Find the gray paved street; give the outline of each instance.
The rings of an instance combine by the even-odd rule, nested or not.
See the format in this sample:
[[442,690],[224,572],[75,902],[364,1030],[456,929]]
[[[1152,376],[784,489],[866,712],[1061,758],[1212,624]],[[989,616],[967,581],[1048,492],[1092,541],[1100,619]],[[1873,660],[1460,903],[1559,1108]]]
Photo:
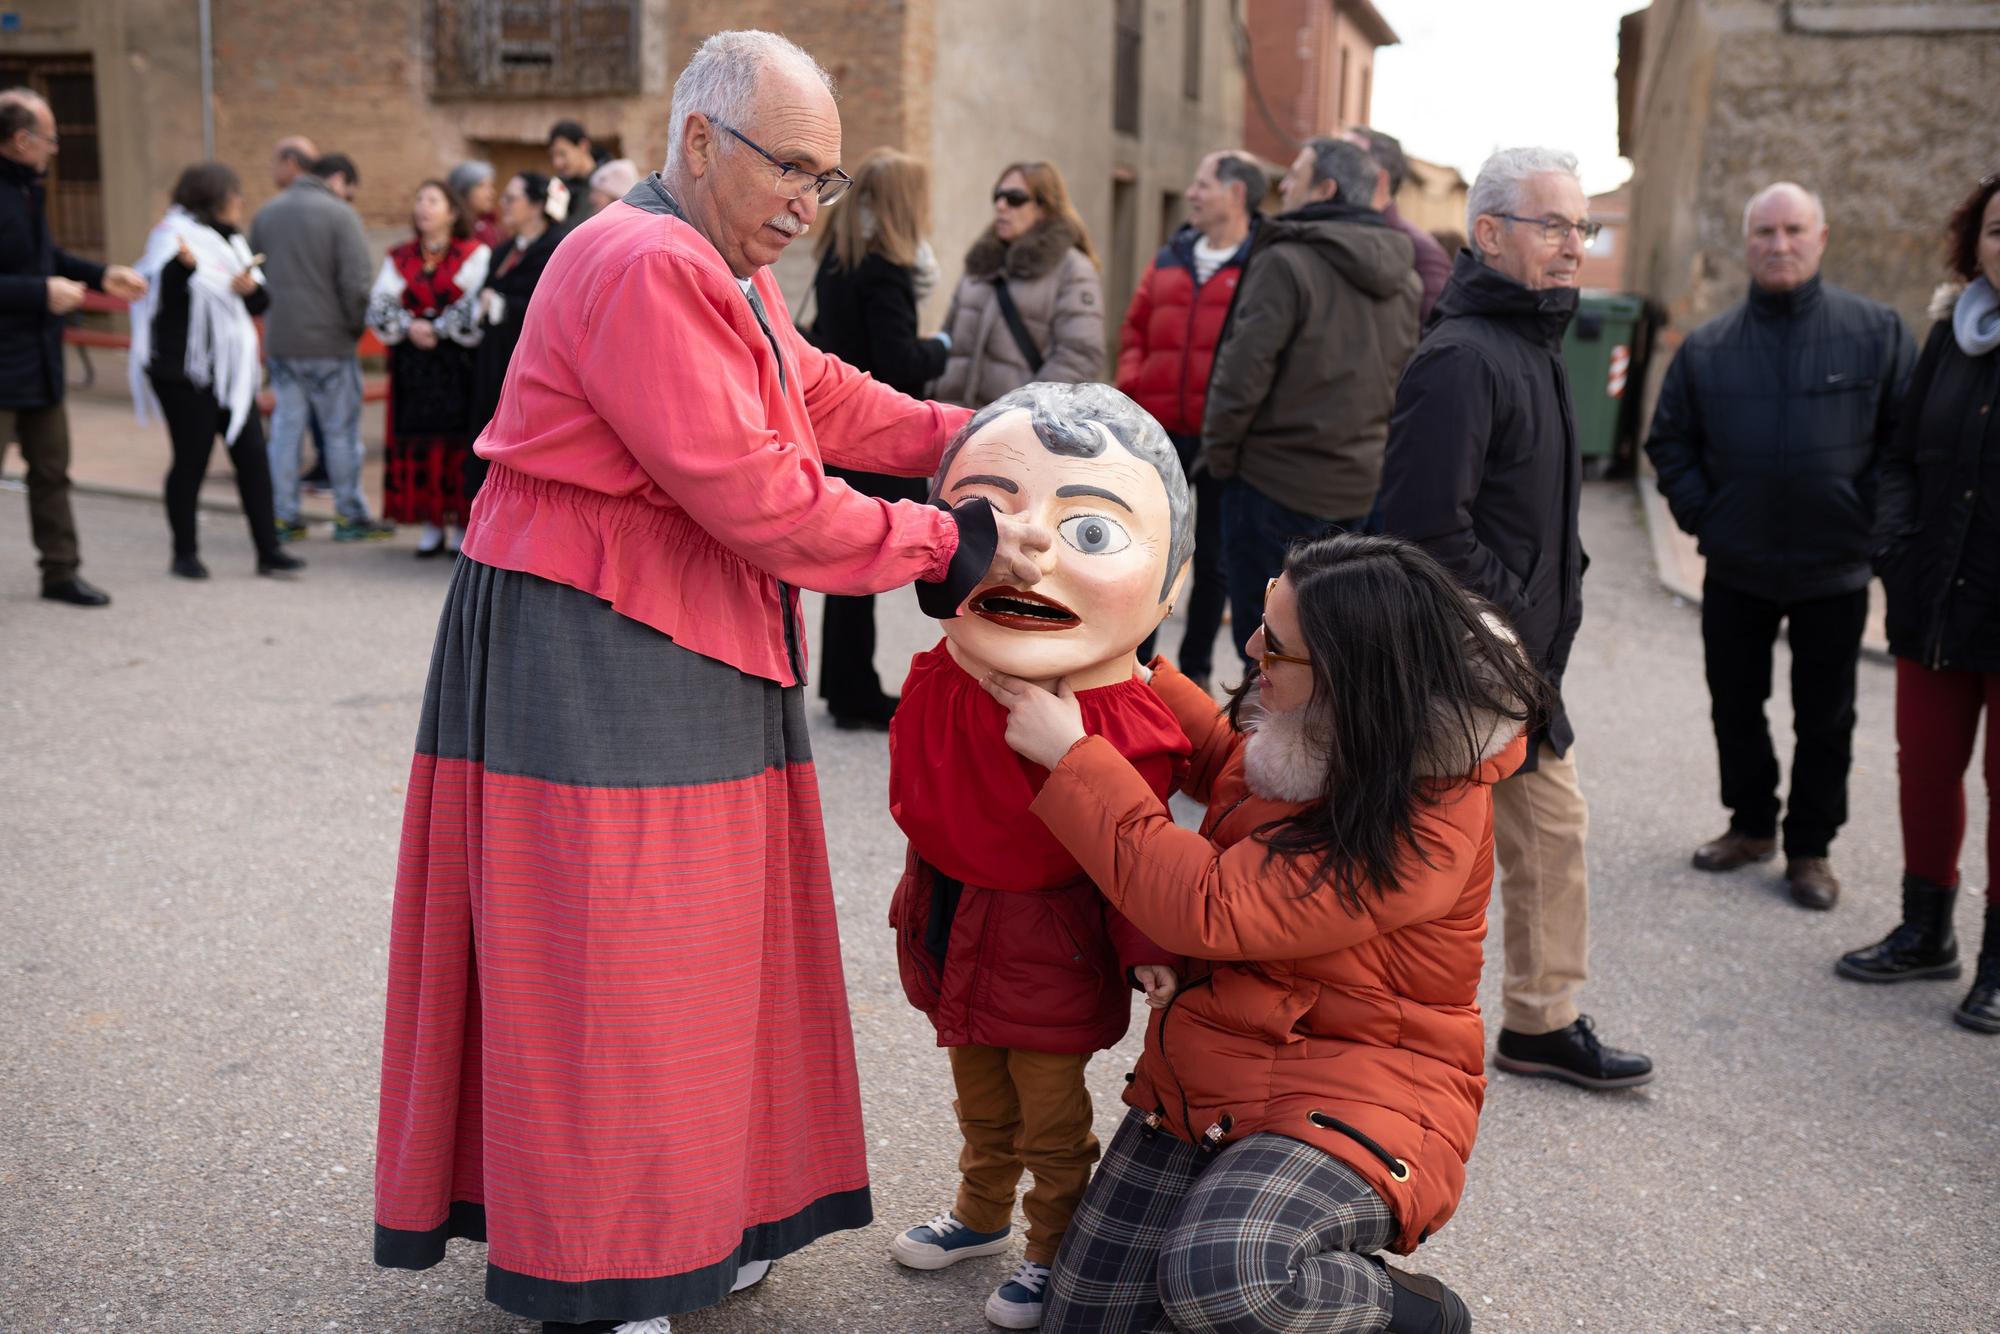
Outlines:
[[[0,1139],[0,1330],[532,1331],[482,1302],[479,1247],[421,1275],[372,1269],[370,1197],[386,931],[402,788],[445,571],[394,546],[303,545],[309,576],[291,584],[255,579],[240,518],[204,515],[208,585],[170,580],[165,522],[156,503],[79,497],[88,574],[117,596],[108,612],[39,603],[21,496],[0,492]],[[1467,1296],[1480,1330],[1978,1331],[2000,1328],[2000,1042],[1950,1025],[1963,982],[1869,989],[1834,978],[1832,959],[1890,926],[1899,865],[1890,667],[1864,661],[1850,824],[1834,851],[1849,892],[1837,912],[1809,916],[1780,896],[1769,868],[1714,879],[1687,869],[1690,847],[1720,830],[1695,611],[1658,589],[1630,488],[1601,484],[1587,494],[1588,609],[1568,691],[1593,811],[1594,975],[1584,1001],[1608,1039],[1652,1053],[1663,1073],[1651,1089],[1598,1096],[1496,1073],[1460,1213],[1419,1260]],[[899,1272],[884,1251],[894,1228],[927,1218],[949,1199],[956,1150],[945,1059],[899,992],[884,913],[901,853],[887,810],[882,738],[838,732],[812,709],[866,1103],[878,1223],[784,1260],[755,1292],[674,1323],[681,1334],[838,1330],[983,1332],[979,1302],[1017,1254],[926,1276]],[[906,593],[884,599],[882,664],[897,664],[936,637]],[[1107,1140],[1135,1039],[1091,1068]],[[1983,821],[1975,816],[1965,878],[1984,885]],[[1483,995],[1497,1005],[1498,918]],[[1979,909],[1965,902],[1958,929],[1976,949]]]

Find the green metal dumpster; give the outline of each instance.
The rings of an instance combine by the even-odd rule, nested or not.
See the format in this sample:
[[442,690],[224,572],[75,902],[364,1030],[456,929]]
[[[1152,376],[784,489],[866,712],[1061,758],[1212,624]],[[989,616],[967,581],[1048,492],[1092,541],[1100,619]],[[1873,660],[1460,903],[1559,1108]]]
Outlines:
[[1563,357],[1570,384],[1581,454],[1587,460],[1612,460],[1618,449],[1624,396],[1637,371],[1633,355],[1646,305],[1640,296],[1588,290],[1580,296],[1578,311],[1563,337]]

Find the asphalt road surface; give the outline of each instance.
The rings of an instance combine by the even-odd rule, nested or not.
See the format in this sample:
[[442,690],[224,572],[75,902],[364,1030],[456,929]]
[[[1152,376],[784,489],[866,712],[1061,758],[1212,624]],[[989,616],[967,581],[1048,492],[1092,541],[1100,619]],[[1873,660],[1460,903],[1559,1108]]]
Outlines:
[[[372,1268],[370,1197],[386,932],[403,784],[446,567],[410,559],[411,541],[342,547],[308,541],[309,574],[293,583],[256,579],[240,518],[204,514],[208,584],[170,580],[165,522],[156,503],[80,496],[87,574],[117,596],[106,612],[39,603],[21,498],[0,494],[0,1195],[0,1330],[533,1331],[483,1302],[478,1246],[421,1275]],[[1832,960],[1893,924],[1899,872],[1890,667],[1864,661],[1850,823],[1834,850],[1848,893],[1835,913],[1807,914],[1784,899],[1769,866],[1714,878],[1688,869],[1690,848],[1721,830],[1695,611],[1658,589],[1629,488],[1601,484],[1585,496],[1588,608],[1568,687],[1592,814],[1593,974],[1584,1002],[1609,1041],[1651,1053],[1662,1075],[1650,1089],[1599,1095],[1495,1073],[1460,1213],[1415,1261],[1465,1294],[1481,1331],[1997,1331],[2000,1317],[2000,1044],[1949,1023],[1964,982],[1871,989],[1834,978]],[[1018,1254],[913,1275],[887,1259],[888,1237],[949,1202],[956,1151],[945,1058],[900,994],[884,914],[902,853],[887,813],[883,738],[833,731],[816,702],[811,710],[855,1021],[878,1222],[785,1259],[757,1290],[674,1322],[680,1333],[986,1331],[980,1303]],[[879,601],[888,676],[936,635],[905,591]],[[1107,1140],[1136,1038],[1091,1066]],[[1975,814],[1965,880],[1984,885],[1983,819]],[[1964,901],[1957,921],[1968,952],[1977,947],[1978,906]],[[1486,1008],[1497,1002],[1498,931],[1489,939]],[[1782,655],[1773,715],[1789,730]]]

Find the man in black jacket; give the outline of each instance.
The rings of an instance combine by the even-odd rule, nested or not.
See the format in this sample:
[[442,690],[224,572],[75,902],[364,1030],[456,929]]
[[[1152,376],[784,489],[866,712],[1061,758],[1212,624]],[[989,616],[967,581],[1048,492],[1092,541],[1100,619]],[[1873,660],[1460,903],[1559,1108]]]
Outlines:
[[1828,233],[1820,199],[1793,183],[1778,183],[1752,197],[1743,219],[1751,286],[1746,300],[1688,335],[1666,374],[1646,448],[1677,524],[1698,538],[1706,560],[1701,627],[1728,830],[1693,853],[1696,868],[1722,872],[1771,857],[1777,848],[1779,769],[1764,710],[1772,689],[1773,647],[1781,621],[1787,623],[1796,739],[1783,835],[1789,893],[1804,908],[1831,909],[1840,891],[1827,854],[1846,813],[1858,656],[1868,605],[1873,494],[1880,452],[1890,439],[1899,400],[1915,356],[1912,339],[1892,309],[1823,283],[1818,272]]
[[69,439],[64,405],[63,316],[81,306],[88,287],[131,301],[145,293],[145,280],[127,266],[102,266],[71,255],[54,245],[47,224],[44,176],[59,146],[51,109],[40,96],[23,87],[0,91],[0,450],[10,440],[19,440],[26,464],[31,532],[40,556],[43,598],[79,606],[104,606],[111,598],[81,578],[78,535],[69,499]]
[[1468,197],[1468,248],[1460,253],[1423,340],[1399,383],[1383,467],[1379,512],[1384,531],[1419,542],[1477,593],[1501,608],[1554,693],[1552,713],[1533,735],[1523,769],[1494,787],[1494,836],[1504,916],[1503,1024],[1495,1063],[1515,1073],[1557,1078],[1590,1089],[1630,1088],[1653,1079],[1650,1059],[1603,1045],[1575,1001],[1586,974],[1588,933],[1587,808],[1578,780],[1571,726],[1560,697],[1561,681],[1581,618],[1580,455],[1560,346],[1577,304],[1576,282],[1584,248],[1593,233],[1573,156],[1535,147],[1499,151],[1484,165]]

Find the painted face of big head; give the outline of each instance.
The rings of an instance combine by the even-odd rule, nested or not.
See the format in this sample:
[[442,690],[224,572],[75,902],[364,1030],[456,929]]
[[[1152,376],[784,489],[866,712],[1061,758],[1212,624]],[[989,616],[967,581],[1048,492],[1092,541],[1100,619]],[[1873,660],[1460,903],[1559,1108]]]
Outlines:
[[1033,517],[1057,536],[1042,556],[1043,578],[1029,591],[994,581],[981,585],[944,629],[956,661],[975,675],[992,669],[1044,684],[1065,677],[1078,690],[1120,682],[1133,674],[1136,649],[1164,618],[1186,577],[1193,532],[1187,485],[1173,445],[1157,422],[1129,398],[1106,385],[1039,383],[1014,391],[974,415],[946,453],[932,493],[951,504],[982,496],[1000,512]]

